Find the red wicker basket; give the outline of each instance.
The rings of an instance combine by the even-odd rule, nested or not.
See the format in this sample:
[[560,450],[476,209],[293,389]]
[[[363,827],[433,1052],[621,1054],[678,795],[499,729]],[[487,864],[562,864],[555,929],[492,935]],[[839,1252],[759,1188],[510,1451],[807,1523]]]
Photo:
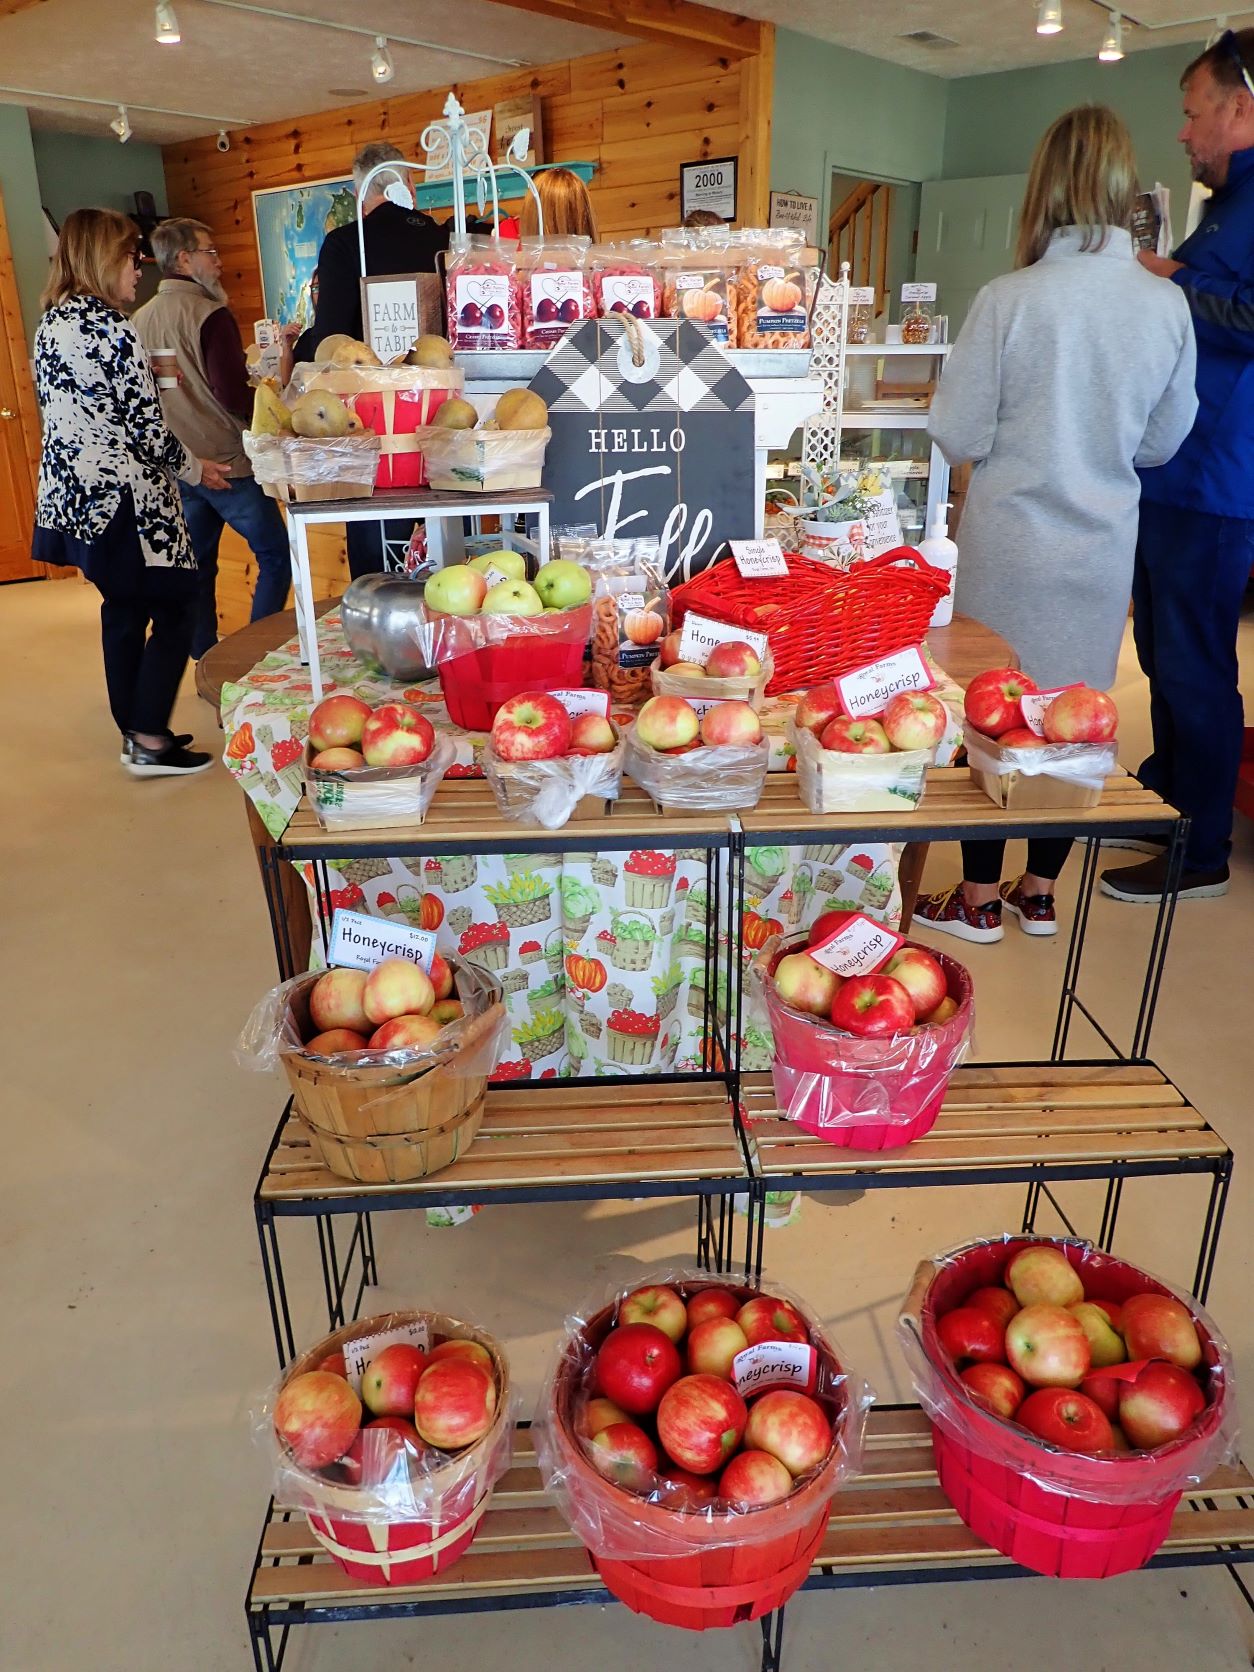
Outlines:
[[902,545],[845,571],[789,552],[787,577],[744,580],[731,560],[720,561],[671,593],[672,624],[679,626],[688,610],[767,635],[776,670],[766,689],[768,695],[800,690],[832,679],[893,652],[922,642],[937,601],[949,592],[949,575],[928,564],[915,548]]

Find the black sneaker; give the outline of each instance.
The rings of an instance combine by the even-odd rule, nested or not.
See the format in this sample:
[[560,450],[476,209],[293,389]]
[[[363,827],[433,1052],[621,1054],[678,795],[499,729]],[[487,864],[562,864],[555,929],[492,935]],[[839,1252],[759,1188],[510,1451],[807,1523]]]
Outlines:
[[[1109,897],[1130,903],[1156,904],[1162,897],[1167,886],[1168,860],[1165,854],[1140,865],[1110,870],[1103,873],[1100,882],[1101,891]],[[1225,866],[1216,870],[1204,872],[1185,869],[1180,879],[1179,900],[1221,897],[1227,893],[1229,884],[1229,868]]]
[[[175,734],[167,730],[166,735],[170,740],[172,746],[184,749],[194,741],[194,734],[189,733]],[[134,745],[130,734],[125,734],[122,740],[122,745],[119,759],[123,765],[130,759]]]
[[195,775],[208,769],[213,765],[214,757],[208,753],[188,750],[173,739],[158,750],[141,745],[129,735],[130,753],[123,758],[124,770],[136,777]]

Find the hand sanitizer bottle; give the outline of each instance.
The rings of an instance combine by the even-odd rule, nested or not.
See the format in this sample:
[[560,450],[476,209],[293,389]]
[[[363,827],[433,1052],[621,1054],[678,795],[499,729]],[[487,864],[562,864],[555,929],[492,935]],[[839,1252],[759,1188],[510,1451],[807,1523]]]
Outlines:
[[959,555],[957,545],[948,537],[947,514],[950,509],[950,502],[944,502],[938,509],[936,517],[926,537],[917,548],[928,563],[948,574],[950,581],[950,591],[937,602],[929,624],[932,629],[950,624],[953,612],[953,594],[956,581],[956,569]]

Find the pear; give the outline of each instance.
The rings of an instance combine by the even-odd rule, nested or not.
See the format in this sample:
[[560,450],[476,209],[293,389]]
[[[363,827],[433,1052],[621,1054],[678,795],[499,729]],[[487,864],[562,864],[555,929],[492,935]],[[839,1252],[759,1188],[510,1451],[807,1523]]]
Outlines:
[[536,430],[545,428],[548,423],[548,409],[543,399],[527,388],[514,388],[502,394],[496,405],[495,417],[498,428],[502,430]]
[[378,367],[382,364],[376,352],[363,342],[352,339],[346,339],[337,346],[331,358],[331,364],[337,368],[360,367]]
[[412,366],[434,369],[445,369],[453,364],[453,353],[450,345],[444,337],[433,335],[423,335],[416,340],[406,359],[406,363]]
[[466,400],[459,398],[453,398],[442,403],[436,412],[432,421],[434,426],[448,429],[465,430],[473,429],[479,419],[475,408]]
[[325,364],[330,363],[337,350],[344,345],[352,343],[356,340],[343,333],[333,333],[322,339],[314,353],[314,362],[318,364]]
[[306,393],[295,402],[291,410],[291,427],[298,436],[310,438],[338,437],[348,433],[350,422],[350,411],[336,395],[320,390]]
[[360,434],[365,433],[366,427],[360,418],[354,412],[350,412],[346,434]]
[[292,432],[293,427],[291,415],[280,399],[272,383],[262,380],[255,389],[254,405],[250,428],[253,434],[275,435]]

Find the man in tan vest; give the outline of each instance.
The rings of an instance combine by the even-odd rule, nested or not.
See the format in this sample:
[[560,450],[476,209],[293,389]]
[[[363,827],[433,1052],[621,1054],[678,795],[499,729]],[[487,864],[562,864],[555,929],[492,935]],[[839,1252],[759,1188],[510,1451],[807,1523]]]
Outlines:
[[224,490],[178,484],[201,580],[192,653],[197,660],[217,642],[216,584],[219,542],[224,523],[245,539],[259,562],[251,615],[253,620],[285,608],[290,582],[290,554],[285,526],[277,505],[255,481],[241,439],[253,405],[242,342],[221,281],[222,266],[210,228],[194,219],[167,219],[154,230],[150,241],[162,275],[157,294],[134,314],[133,322],[150,354],[171,349],[178,360],[179,386],[159,391],[168,428],[198,457],[213,459],[228,469],[232,480]]

